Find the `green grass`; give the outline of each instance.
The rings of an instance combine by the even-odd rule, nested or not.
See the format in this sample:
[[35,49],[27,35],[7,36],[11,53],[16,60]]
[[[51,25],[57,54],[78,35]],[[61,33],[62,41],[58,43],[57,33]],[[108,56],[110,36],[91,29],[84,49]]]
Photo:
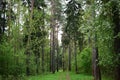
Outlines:
[[[93,80],[93,77],[90,75],[80,74],[76,74],[72,72],[57,72],[54,74],[51,73],[37,76],[31,76],[26,79],[28,80]],[[102,78],[102,80],[113,80],[109,78],[104,78],[106,77]],[[68,79],[69,78],[71,79]]]
[[36,76],[32,76],[28,77],[28,80],[69,80],[68,78],[70,78],[70,80],[87,80],[92,80],[92,76],[80,74],[75,74],[71,72],[70,73],[68,72],[58,72],[54,74],[49,73],[51,74],[47,74]]

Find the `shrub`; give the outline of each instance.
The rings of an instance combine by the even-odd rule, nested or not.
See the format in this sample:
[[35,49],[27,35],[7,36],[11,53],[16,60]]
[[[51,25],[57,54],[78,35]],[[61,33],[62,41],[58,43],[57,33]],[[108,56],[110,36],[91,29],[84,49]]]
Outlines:
[[18,50],[15,54],[13,46],[8,42],[6,40],[0,44],[0,75],[3,76],[13,75],[16,76],[21,75],[25,73],[25,65],[24,67],[25,63],[25,59],[24,50],[20,49],[22,50]]
[[92,61],[91,54],[91,49],[89,48],[84,48],[86,49],[82,49],[84,50],[78,54],[77,59],[78,65],[78,69],[79,71],[77,72],[84,73],[91,74],[92,70],[92,64],[91,59]]

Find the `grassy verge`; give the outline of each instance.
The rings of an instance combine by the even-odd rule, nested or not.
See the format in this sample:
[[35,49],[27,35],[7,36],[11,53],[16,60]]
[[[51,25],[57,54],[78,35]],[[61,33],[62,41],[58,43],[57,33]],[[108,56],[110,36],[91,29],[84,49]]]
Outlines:
[[[93,77],[90,75],[80,74],[76,74],[72,72],[57,72],[54,74],[51,73],[37,76],[33,76],[27,77],[27,80],[93,80]],[[102,80],[113,80],[111,78],[103,77]]]
[[68,79],[73,80],[92,80],[92,76],[80,74],[75,74],[71,72],[70,73],[66,72],[58,72],[54,74],[49,73],[51,74],[40,75],[38,76],[32,76],[28,77],[28,80],[70,80]]

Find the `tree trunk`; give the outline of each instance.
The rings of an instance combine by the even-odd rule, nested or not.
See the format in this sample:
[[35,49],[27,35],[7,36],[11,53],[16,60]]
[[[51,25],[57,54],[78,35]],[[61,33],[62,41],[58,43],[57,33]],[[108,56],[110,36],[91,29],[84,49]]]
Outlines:
[[55,32],[54,28],[55,29],[53,25],[53,35],[52,48],[52,73],[55,73],[55,37],[54,39],[55,35],[54,37]]
[[59,57],[58,59],[59,53],[57,48],[57,73],[59,70]]
[[65,69],[64,62],[65,64],[64,59],[64,55],[65,49],[64,48],[66,47],[63,46],[62,58],[62,67],[64,72],[65,70]]
[[26,66],[27,64],[26,69],[26,74],[29,75],[30,75],[30,54],[31,56],[30,52],[31,54],[30,50],[31,46],[30,48],[31,40],[31,34],[32,20],[33,12],[34,4],[34,0],[32,0],[31,5],[30,19],[29,24],[29,28],[28,32],[29,30],[28,34],[29,33],[28,37],[26,51],[27,49],[26,53],[27,57],[26,55]]
[[76,42],[75,40],[74,45],[74,51],[75,63],[75,70],[77,74],[77,56],[76,49],[77,51]]
[[51,66],[52,70],[52,73],[55,73],[55,27],[56,23],[55,18],[55,5],[54,0],[51,0],[51,13],[52,17],[51,21],[52,35],[52,48],[51,61],[52,59],[51,63],[52,67]]
[[57,73],[59,69],[59,49],[58,36],[58,26],[57,29]]
[[44,74],[44,44],[42,42],[42,47],[41,45],[42,51],[42,71]]
[[[97,39],[97,33],[98,32],[94,31],[94,37],[93,41],[92,45],[93,43],[92,48],[93,46],[92,55],[92,72],[94,79],[95,80],[101,80],[101,76],[99,64],[97,63],[99,63],[98,56],[98,52]],[[96,0],[94,0],[92,1],[93,5],[93,8],[92,13],[93,21],[95,21],[95,17],[96,13],[95,10],[96,10],[95,6],[96,4]],[[93,28],[95,28],[95,24],[93,24]]]
[[30,68],[29,63],[30,65],[30,54],[27,49],[26,54],[26,73],[28,77],[30,74]]
[[50,62],[49,67],[50,65],[49,69],[51,73],[52,69],[52,30],[50,33]]
[[34,52],[36,57],[36,62],[35,60],[36,64],[36,73],[39,74],[39,70],[40,62],[40,55],[39,50]]
[[69,51],[68,57],[69,55],[68,60],[69,60],[68,63],[69,68],[68,68],[70,72],[71,70],[71,46],[70,45],[72,44],[69,43],[68,51],[69,49],[68,53]]
[[50,60],[51,58],[51,64],[50,65],[52,66],[50,66],[52,74],[53,73],[55,73],[55,29],[53,23],[54,25],[53,21],[54,22],[52,18],[51,25],[52,28],[51,33],[51,51],[50,56],[51,54],[50,58],[51,56]]
[[98,48],[96,47],[93,48],[92,59],[92,64],[93,72],[94,80],[101,80],[100,67],[99,69],[98,60]]
[[116,36],[118,35],[119,32],[120,34],[120,16],[119,18],[120,14],[119,16],[119,10],[118,6],[119,4],[115,1],[113,1],[112,11],[113,15],[112,15],[114,26],[114,38],[115,36],[114,41],[114,51],[117,57],[116,58],[118,59],[118,63],[115,69],[115,77],[116,79],[114,80],[120,80],[120,63],[119,65],[120,59],[120,55],[119,57],[120,53],[120,37]]

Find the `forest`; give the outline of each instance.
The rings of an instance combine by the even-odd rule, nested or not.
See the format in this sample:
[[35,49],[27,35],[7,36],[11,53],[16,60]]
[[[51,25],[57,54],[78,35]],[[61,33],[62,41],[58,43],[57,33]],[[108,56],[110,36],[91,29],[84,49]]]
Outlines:
[[120,80],[120,0],[0,0],[0,80]]

